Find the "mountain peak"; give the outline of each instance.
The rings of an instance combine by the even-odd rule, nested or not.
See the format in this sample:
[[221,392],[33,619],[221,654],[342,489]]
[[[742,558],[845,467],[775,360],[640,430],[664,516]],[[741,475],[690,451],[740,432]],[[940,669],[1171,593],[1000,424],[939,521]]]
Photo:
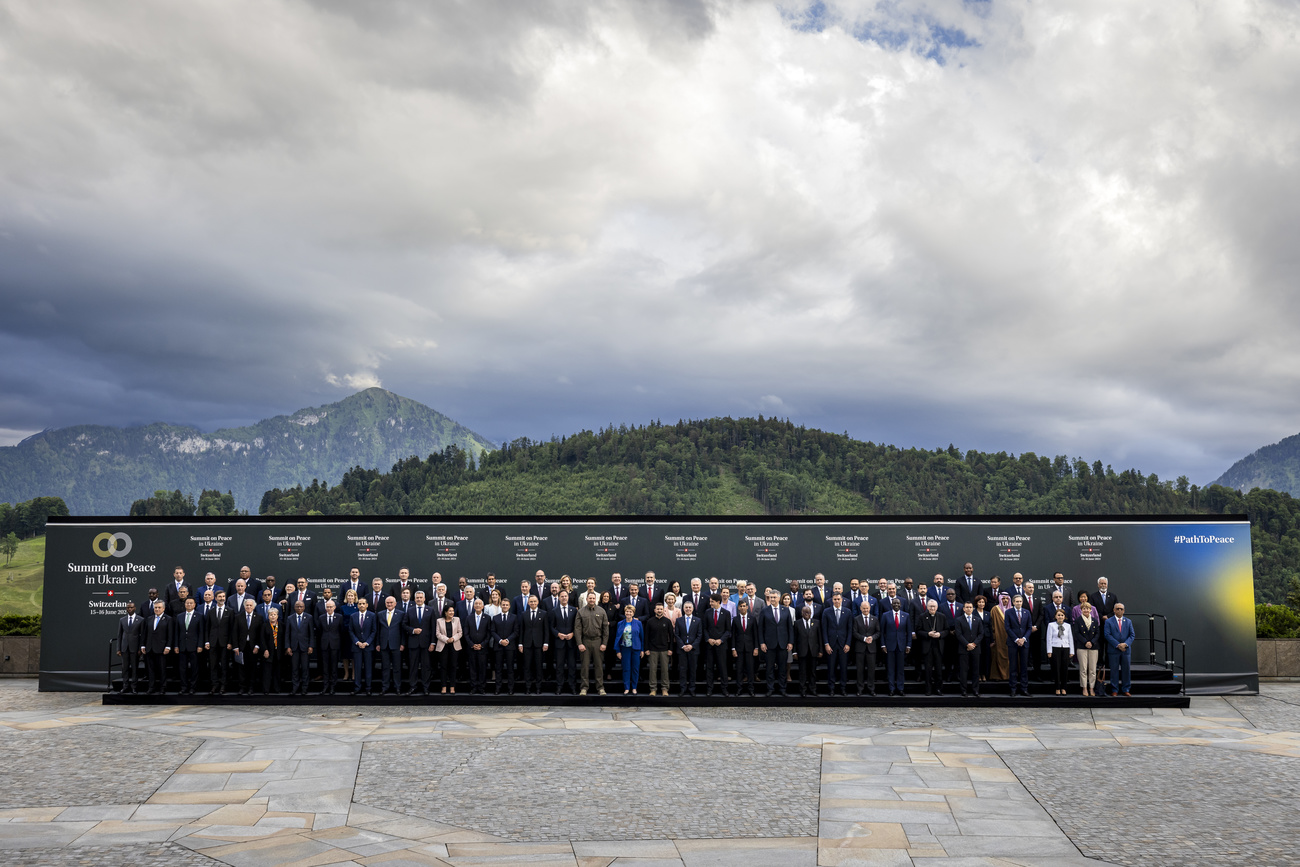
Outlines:
[[1256,487],[1290,493],[1294,497],[1300,497],[1300,434],[1296,434],[1275,443],[1260,448],[1235,463],[1213,483],[1247,492]]
[[424,458],[453,444],[475,455],[494,448],[492,442],[428,406],[376,386],[356,392],[335,403],[301,409],[247,426],[204,433],[190,426],[157,423],[131,428],[88,425],[44,431],[14,446],[0,448],[0,499],[16,502],[44,495],[61,495],[74,514],[126,514],[132,501],[162,489],[197,493],[204,489],[231,490],[239,507],[255,513],[265,490],[318,480],[334,482],[354,466],[383,470],[412,456]]

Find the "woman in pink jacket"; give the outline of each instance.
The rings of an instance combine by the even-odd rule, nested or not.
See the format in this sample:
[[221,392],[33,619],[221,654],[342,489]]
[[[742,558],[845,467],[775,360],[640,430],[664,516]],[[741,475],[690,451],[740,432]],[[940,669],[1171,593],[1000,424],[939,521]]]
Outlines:
[[456,615],[454,607],[449,605],[445,609],[443,619],[439,620],[435,626],[436,640],[436,652],[440,655],[443,686],[441,692],[455,694],[455,685],[457,656],[461,648],[462,631],[460,622]]

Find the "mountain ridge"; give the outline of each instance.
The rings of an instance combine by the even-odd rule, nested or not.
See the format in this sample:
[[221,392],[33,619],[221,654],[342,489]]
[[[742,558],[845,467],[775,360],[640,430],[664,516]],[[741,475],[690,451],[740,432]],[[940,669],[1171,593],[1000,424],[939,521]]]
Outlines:
[[74,514],[126,515],[133,501],[158,489],[197,492],[206,488],[232,491],[238,508],[256,512],[263,493],[271,487],[308,483],[314,479],[336,479],[352,467],[385,468],[413,456],[423,457],[452,445],[476,455],[495,447],[489,440],[428,406],[378,387],[355,393],[336,403],[304,408],[241,427],[228,427],[206,433],[194,426],[159,422],[124,428],[100,425],[79,425],[42,431],[13,446],[0,447],[0,499],[15,502],[46,495],[61,496]]
[[1300,497],[1300,433],[1262,447],[1237,461],[1213,483],[1246,492],[1256,487],[1275,490],[1288,493],[1295,497]]

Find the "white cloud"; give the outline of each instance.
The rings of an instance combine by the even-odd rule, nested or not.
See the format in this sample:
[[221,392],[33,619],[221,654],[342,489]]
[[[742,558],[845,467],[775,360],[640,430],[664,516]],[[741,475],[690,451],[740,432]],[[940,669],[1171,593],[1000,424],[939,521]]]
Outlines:
[[15,427],[105,420],[124,405],[225,418],[293,408],[382,381],[501,439],[649,418],[750,413],[779,393],[794,420],[906,445],[1067,452],[1206,482],[1241,454],[1300,429],[1294,238],[1300,233],[1298,14],[1284,2],[985,4],[952,2],[889,4],[477,4],[423,8],[258,2],[59,6],[11,1],[0,14],[0,227],[5,294],[34,299],[0,324],[0,351],[38,345],[57,386],[37,394],[10,363],[0,380]]

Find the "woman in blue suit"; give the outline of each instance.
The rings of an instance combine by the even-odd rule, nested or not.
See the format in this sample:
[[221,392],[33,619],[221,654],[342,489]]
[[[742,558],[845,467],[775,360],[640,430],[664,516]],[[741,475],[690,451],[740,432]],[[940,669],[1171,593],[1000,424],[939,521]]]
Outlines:
[[619,623],[615,635],[614,643],[616,655],[622,664],[625,686],[624,695],[631,694],[635,695],[639,677],[640,661],[643,655],[643,631],[641,622],[635,618],[635,609],[631,604],[624,607],[625,619]]

